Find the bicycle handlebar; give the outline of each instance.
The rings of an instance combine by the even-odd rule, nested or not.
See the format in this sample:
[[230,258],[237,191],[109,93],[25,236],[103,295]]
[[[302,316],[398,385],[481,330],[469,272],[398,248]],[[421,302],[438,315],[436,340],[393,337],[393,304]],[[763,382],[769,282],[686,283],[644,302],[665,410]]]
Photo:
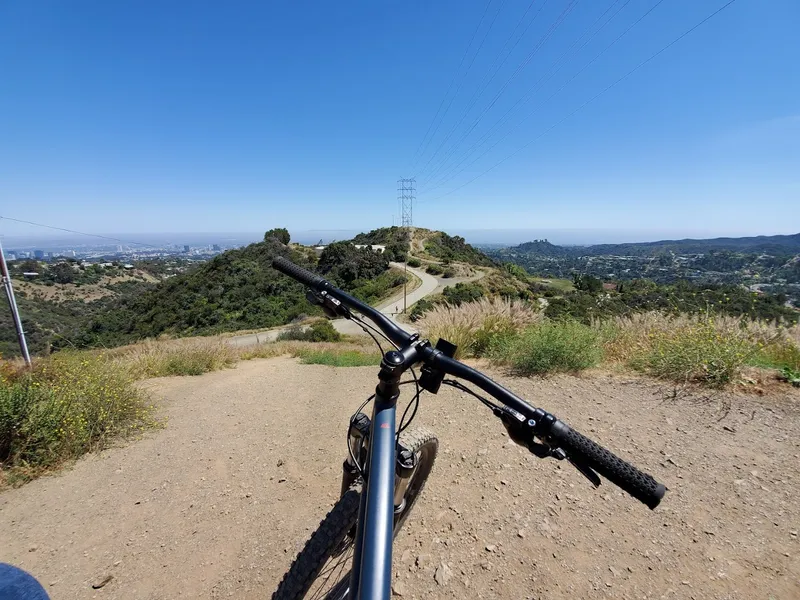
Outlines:
[[[651,476],[643,472],[543,410],[535,408],[482,373],[426,345],[422,350],[421,360],[445,373],[465,380],[472,383],[504,404],[535,423],[533,427],[536,436],[561,449],[575,462],[588,466],[653,510],[666,493],[666,488]],[[402,347],[412,342],[415,338],[377,310],[332,285],[322,277],[296,265],[284,257],[276,257],[273,261],[274,268],[318,292],[330,295],[348,308],[356,311],[373,321],[395,345]]]

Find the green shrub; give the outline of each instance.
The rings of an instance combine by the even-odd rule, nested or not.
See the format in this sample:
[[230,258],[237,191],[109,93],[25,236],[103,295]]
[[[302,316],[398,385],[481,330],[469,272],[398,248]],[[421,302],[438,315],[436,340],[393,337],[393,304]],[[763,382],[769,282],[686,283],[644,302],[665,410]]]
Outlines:
[[758,351],[750,361],[751,365],[769,368],[786,369],[794,371],[800,371],[800,347],[791,340],[785,338],[776,340],[768,344],[760,346]]
[[436,264],[429,264],[426,268],[427,273],[431,274],[432,275],[439,275],[443,273],[443,271],[442,267]]
[[422,298],[416,303],[414,305],[409,315],[410,320],[414,322],[418,321],[425,313],[434,307],[436,303],[427,298]]
[[742,367],[752,361],[759,353],[759,344],[751,340],[746,329],[728,329],[716,327],[713,318],[696,319],[689,324],[667,330],[656,331],[651,334],[650,346],[630,359],[631,366],[639,370],[660,378],[681,382],[698,382],[714,387],[721,387],[740,378]]
[[277,337],[277,341],[287,341],[291,340],[317,342],[336,342],[341,340],[341,335],[333,326],[330,321],[323,320],[313,322],[309,327],[302,327],[298,326],[292,327],[280,333]]
[[32,371],[3,376],[0,382],[0,484],[24,481],[41,471],[90,451],[102,448],[115,436],[132,432],[151,424],[150,409],[129,372],[105,356],[85,353],[61,352],[52,358],[38,363]]
[[795,387],[800,387],[800,370],[792,369],[788,367],[784,367],[781,371],[780,378]]
[[452,278],[456,276],[456,273],[454,269],[450,268],[446,268],[443,270],[442,277],[445,278]]
[[559,372],[576,372],[597,365],[603,357],[599,333],[590,327],[571,320],[563,321],[547,321],[530,326],[518,335],[497,338],[490,352],[495,359],[512,367],[516,372],[526,375]]
[[408,266],[413,268],[417,268],[421,266],[421,262],[419,259],[411,257],[407,261]]
[[381,358],[380,353],[366,353],[354,350],[307,350],[303,349],[296,352],[296,356],[300,357],[302,364],[317,364],[338,367],[347,367],[372,366],[380,364]]

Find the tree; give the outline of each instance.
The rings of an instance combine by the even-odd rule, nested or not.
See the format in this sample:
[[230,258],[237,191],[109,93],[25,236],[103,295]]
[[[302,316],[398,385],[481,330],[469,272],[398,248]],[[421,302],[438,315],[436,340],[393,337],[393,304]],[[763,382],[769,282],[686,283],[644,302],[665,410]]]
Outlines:
[[274,228],[267,231],[264,236],[264,242],[271,238],[273,238],[285,245],[288,245],[290,241],[290,234],[286,228]]
[[74,280],[74,272],[72,266],[67,263],[59,263],[51,267],[53,277],[56,283],[63,284],[72,283]]
[[329,244],[320,255],[318,266],[318,271],[339,286],[349,286],[358,280],[375,278],[388,269],[388,258],[385,254],[377,253],[368,248],[358,249],[352,243],[343,241]]
[[393,241],[386,247],[385,252],[390,259],[398,262],[405,261],[408,250],[408,243],[401,241]]
[[576,289],[582,291],[593,293],[599,293],[604,288],[601,280],[595,277],[588,275],[575,273],[573,276],[573,282]]
[[21,272],[38,272],[39,266],[38,261],[28,259],[19,264],[19,268]]

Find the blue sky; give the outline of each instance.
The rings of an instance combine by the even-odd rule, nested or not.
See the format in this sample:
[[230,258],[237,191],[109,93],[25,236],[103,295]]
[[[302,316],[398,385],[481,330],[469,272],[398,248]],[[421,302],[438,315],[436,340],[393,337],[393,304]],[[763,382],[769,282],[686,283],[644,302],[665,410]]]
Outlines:
[[[800,5],[796,0],[738,1],[563,122],[577,108],[722,5],[726,0],[533,0],[436,0],[196,2],[11,0],[0,7],[0,214],[92,232],[256,231],[274,227],[359,230],[390,224],[397,212],[396,179],[415,175],[423,183],[441,160],[443,168],[434,183],[468,165],[467,169],[437,188],[421,185],[414,222],[437,229],[583,229],[633,232],[635,236],[795,233],[800,230],[800,91]],[[443,98],[449,107],[420,160],[413,160]],[[0,220],[2,234],[44,233]],[[592,63],[593,58],[655,5],[653,10]],[[516,103],[526,98],[499,130],[491,127]],[[515,155],[466,186],[462,186],[517,150]],[[461,145],[454,145],[474,123],[474,129]],[[464,152],[485,137],[472,156]]]

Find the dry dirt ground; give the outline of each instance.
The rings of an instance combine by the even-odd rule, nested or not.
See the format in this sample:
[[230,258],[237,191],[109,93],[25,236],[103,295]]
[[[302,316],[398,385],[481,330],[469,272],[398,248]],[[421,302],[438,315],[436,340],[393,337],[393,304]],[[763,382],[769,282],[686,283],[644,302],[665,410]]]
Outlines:
[[[721,393],[710,397],[697,393],[675,396],[659,384],[616,375],[522,379],[494,374],[527,399],[548,409],[665,482],[670,492],[653,513],[606,482],[597,491],[568,464],[538,460],[509,443],[500,424],[474,401],[447,387],[437,396],[424,396],[417,422],[438,432],[441,451],[429,483],[394,548],[395,591],[403,598],[683,598],[800,599],[800,399],[796,390],[768,399]],[[146,384],[163,405],[169,425],[125,445],[81,460],[70,470],[0,494],[0,559],[26,568],[39,578],[53,598],[267,598],[299,548],[337,497],[347,418],[375,385],[375,368],[342,369],[298,364],[293,358],[244,362],[238,368],[193,378],[161,379]],[[112,577],[100,590],[91,585]]]

